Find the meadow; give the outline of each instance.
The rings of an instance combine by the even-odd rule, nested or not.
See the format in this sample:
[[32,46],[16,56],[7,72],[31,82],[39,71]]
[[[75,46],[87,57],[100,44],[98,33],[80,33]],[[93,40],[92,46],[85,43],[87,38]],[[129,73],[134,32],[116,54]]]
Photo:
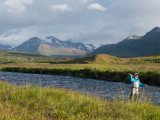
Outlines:
[[34,119],[49,120],[116,120],[114,119],[123,120],[128,120],[128,118],[135,120],[160,120],[160,106],[158,106],[148,102],[133,102],[126,100],[127,101],[105,100],[97,97],[79,93],[70,90],[55,88],[49,88],[45,87],[45,88],[34,86],[28,86],[30,85],[22,86],[14,86],[4,82],[0,82],[0,119],[11,120],[30,120]]

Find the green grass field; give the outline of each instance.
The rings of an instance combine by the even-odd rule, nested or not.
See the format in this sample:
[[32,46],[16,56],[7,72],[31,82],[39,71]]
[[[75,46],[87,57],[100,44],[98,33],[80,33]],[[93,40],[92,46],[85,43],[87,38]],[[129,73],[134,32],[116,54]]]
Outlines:
[[0,51],[0,68],[9,67],[18,67],[37,68],[47,68],[51,69],[58,68],[63,69],[67,68],[72,69],[85,69],[83,68],[96,69],[102,71],[108,71],[106,70],[117,71],[127,71],[146,72],[156,72],[160,73],[160,56],[156,56],[137,58],[118,58],[113,56],[105,55],[98,55],[84,58],[76,59],[61,59],[48,57],[35,54],[21,53],[10,52]]
[[160,120],[160,106],[145,102],[118,101],[114,100],[114,101],[103,100],[97,97],[95,97],[68,90],[55,88],[44,88],[29,86],[25,86],[21,87],[13,86],[7,83],[0,82],[0,119],[5,120],[129,120],[127,119],[136,120]]

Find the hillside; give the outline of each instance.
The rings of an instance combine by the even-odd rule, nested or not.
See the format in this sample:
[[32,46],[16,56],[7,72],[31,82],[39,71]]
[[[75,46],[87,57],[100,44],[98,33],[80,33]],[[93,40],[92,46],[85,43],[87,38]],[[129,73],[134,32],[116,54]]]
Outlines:
[[37,54],[28,53],[12,52],[4,51],[0,51],[0,64],[4,64],[11,63],[9,64],[14,63],[22,63],[26,62],[24,63],[28,62],[32,63],[39,62],[46,62],[55,61],[59,61],[63,59],[59,59],[45,56]]
[[36,53],[39,53],[43,55],[52,56],[68,56],[66,57],[71,56],[78,56],[76,57],[80,56],[84,56],[88,53],[86,51],[78,49],[72,48],[65,48],[67,47],[64,48],[54,47],[47,44],[41,44],[38,49],[37,51],[39,51]]
[[73,64],[77,64],[75,63],[79,64],[77,63],[88,64],[96,64],[111,63],[117,63],[121,61],[121,59],[110,55],[104,54],[99,54],[95,55],[91,55],[86,57],[74,59],[66,61],[60,62],[57,63],[70,64],[68,63]]
[[61,63],[66,64],[136,64],[134,63],[139,64],[160,63],[160,56],[153,56],[141,57],[125,58],[121,58],[105,54],[97,54],[95,55],[91,55],[86,57],[80,58],[71,59],[64,61],[57,61],[56,64],[63,64]]
[[156,27],[154,28],[143,36],[135,36],[137,35],[131,36],[116,44],[106,45],[103,46],[97,49],[90,54],[108,54],[120,57],[136,57],[145,56],[156,55],[160,55],[160,27]]

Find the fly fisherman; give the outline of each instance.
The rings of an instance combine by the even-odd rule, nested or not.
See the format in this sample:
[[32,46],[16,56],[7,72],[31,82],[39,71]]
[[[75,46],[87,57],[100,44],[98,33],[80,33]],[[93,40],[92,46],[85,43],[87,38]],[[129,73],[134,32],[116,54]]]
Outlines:
[[132,84],[131,94],[129,98],[131,100],[134,98],[136,101],[138,99],[139,89],[139,87],[144,87],[144,84],[141,83],[139,79],[138,74],[136,73],[133,75],[129,73],[130,77],[130,81]]

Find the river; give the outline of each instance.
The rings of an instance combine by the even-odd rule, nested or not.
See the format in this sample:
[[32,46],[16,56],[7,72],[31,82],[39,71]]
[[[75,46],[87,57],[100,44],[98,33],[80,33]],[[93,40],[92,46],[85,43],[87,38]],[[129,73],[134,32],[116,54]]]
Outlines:
[[[4,72],[0,72],[0,80],[9,82],[10,83],[16,85],[26,85],[26,84],[38,86],[49,87],[53,87],[64,88],[73,90],[81,92],[86,94],[90,94],[102,97],[102,98],[113,99],[128,99],[131,89],[131,85],[129,84],[118,82],[113,82],[98,80],[84,78],[80,78],[67,76],[63,76],[49,75],[39,74],[19,73]],[[141,88],[140,91],[140,95],[139,100],[144,100],[146,99],[151,101],[157,104],[160,104],[160,87],[150,86],[146,86],[145,88]]]

